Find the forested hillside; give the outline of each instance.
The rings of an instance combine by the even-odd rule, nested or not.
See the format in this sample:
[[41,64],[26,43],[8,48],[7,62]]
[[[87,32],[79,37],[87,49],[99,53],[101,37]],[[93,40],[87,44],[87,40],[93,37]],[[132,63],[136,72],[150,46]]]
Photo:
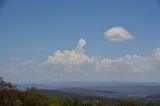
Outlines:
[[[158,104],[154,104],[153,102],[149,101],[145,103],[145,104],[140,101],[136,100],[132,100],[119,98],[113,98],[101,97],[95,94],[91,95],[87,95],[87,93],[95,93],[95,91],[91,90],[92,91],[88,90],[77,89],[79,88],[73,89],[75,88],[64,90],[66,89],[56,90],[38,89],[34,87],[30,87],[25,89],[26,90],[20,90],[16,88],[16,86],[9,82],[5,81],[2,79],[1,78],[0,85],[0,106],[158,106]],[[86,91],[86,95],[82,94]],[[70,92],[67,90],[71,90]]]

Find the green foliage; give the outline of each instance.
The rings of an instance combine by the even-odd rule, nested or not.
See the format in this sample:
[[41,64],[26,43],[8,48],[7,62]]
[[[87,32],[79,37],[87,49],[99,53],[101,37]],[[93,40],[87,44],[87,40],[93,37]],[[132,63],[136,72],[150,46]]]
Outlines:
[[73,102],[73,106],[82,106],[82,102],[80,100],[76,100]]
[[58,98],[54,97],[50,97],[49,100],[49,106],[60,106],[60,100]]
[[38,93],[38,90],[34,87],[27,88],[25,91],[21,91],[17,90],[15,86],[10,83],[6,81],[3,81],[1,78],[0,83],[0,106],[14,106],[14,104],[17,100],[18,101],[23,103],[23,106],[60,106],[60,103],[58,98],[54,97],[48,97]]
[[[24,106],[106,106],[106,104],[100,100],[96,99],[98,98],[79,98],[75,99],[75,98],[70,99],[66,99],[66,97],[60,100],[59,98],[55,97],[46,96],[42,94],[40,94],[38,90],[34,87],[27,88],[25,91],[21,91],[17,90],[15,86],[9,82],[5,81],[4,82],[1,78],[0,83],[0,106],[14,106],[14,104],[18,102],[15,101],[21,102],[23,105]],[[137,102],[131,101],[125,101],[117,104],[114,106],[140,106]],[[145,105],[148,106],[154,106],[152,102],[149,102]],[[116,101],[115,103],[117,103]],[[21,106],[20,104],[19,106]]]
[[26,93],[30,95],[37,94],[38,92],[37,88],[33,86],[32,87],[26,88]]
[[149,102],[145,105],[148,106],[153,106],[155,105],[151,102]]
[[4,81],[3,80],[1,77],[0,84],[0,104],[3,105],[5,104],[12,105],[13,103],[17,98],[18,93],[16,88],[14,84],[13,86],[10,82]]
[[129,101],[125,101],[127,102],[122,102],[117,104],[116,106],[140,106],[137,102]]
[[92,104],[90,103],[86,103],[82,106],[92,106]]
[[101,102],[97,103],[97,106],[105,106],[105,104]]
[[22,101],[24,105],[29,106],[60,106],[59,99],[55,97],[48,97],[38,93],[36,89],[32,87],[33,88],[28,88],[25,92],[21,92],[20,96]]
[[70,99],[65,100],[62,104],[62,106],[72,106],[73,104],[72,100]]

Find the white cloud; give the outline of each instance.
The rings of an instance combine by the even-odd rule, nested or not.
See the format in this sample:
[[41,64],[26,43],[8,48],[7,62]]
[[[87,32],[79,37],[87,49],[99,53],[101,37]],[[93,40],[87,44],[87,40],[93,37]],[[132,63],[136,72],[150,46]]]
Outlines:
[[49,56],[48,59],[47,63],[48,62],[51,62],[59,64],[68,64],[73,65],[73,64],[77,65],[82,64],[89,62],[93,61],[92,60],[91,57],[88,56],[84,54],[84,50],[85,51],[83,47],[87,44],[85,40],[84,39],[80,39],[77,47],[73,50],[64,50],[62,53],[60,50],[56,50],[53,56]]
[[73,65],[73,64],[77,65],[86,63],[91,61],[90,57],[86,55],[85,54],[80,52],[76,52],[75,50],[71,50],[70,52],[70,50],[66,50],[63,52],[62,52],[58,50],[56,51],[55,52],[53,56],[49,56],[48,58],[48,62],[51,62],[59,64],[68,64]]
[[84,48],[83,48],[87,43],[84,39],[80,39],[78,43],[78,45],[75,50],[77,52],[85,52]]
[[80,39],[79,42],[78,47],[79,47],[83,48],[87,43],[84,39]]
[[154,54],[153,54],[156,59],[160,60],[160,48],[157,48],[154,52]]
[[45,49],[43,48],[37,48],[37,51],[43,51]]
[[47,61],[41,62],[37,62],[33,60],[27,61],[17,62],[15,63],[5,70],[1,71],[0,73],[5,79],[18,82],[48,82],[57,81],[78,80],[116,80],[120,81],[124,80],[131,81],[160,81],[160,69],[159,64],[160,66],[160,60],[159,56],[160,50],[159,48],[154,51],[153,54],[149,55],[150,56],[128,55],[128,54],[123,57],[117,58],[118,59],[101,58],[94,56],[87,55],[85,52],[77,52],[77,48],[79,47],[84,50],[83,46],[87,45],[85,40],[80,40],[77,47],[75,49],[71,50],[66,50],[62,51],[56,50],[53,55],[54,56],[49,56]]
[[127,30],[122,27],[113,27],[111,28],[104,33],[105,37],[110,41],[122,42],[123,41],[130,40],[134,39],[134,36],[130,34]]
[[28,47],[23,50],[27,51],[31,51],[32,49]]

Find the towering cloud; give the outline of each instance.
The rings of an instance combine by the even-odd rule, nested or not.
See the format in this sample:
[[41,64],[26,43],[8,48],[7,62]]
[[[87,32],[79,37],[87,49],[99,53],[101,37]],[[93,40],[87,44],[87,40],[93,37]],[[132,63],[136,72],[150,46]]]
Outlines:
[[59,64],[66,64],[70,65],[68,64],[72,65],[75,64],[77,65],[89,62],[91,61],[91,58],[88,56],[84,54],[84,50],[85,51],[83,47],[87,44],[85,40],[84,39],[80,39],[78,43],[78,46],[73,50],[65,50],[62,52],[59,50],[55,51],[54,55],[53,56],[49,56],[48,58],[48,62],[51,62]]
[[87,43],[84,39],[80,39],[77,47],[76,46],[76,51],[79,52],[85,52],[84,48],[83,48]]
[[117,42],[115,41],[119,42],[126,41],[126,40],[130,40],[134,39],[134,36],[130,34],[127,30],[122,27],[113,27],[111,28],[104,33],[106,38],[110,41],[114,41]]

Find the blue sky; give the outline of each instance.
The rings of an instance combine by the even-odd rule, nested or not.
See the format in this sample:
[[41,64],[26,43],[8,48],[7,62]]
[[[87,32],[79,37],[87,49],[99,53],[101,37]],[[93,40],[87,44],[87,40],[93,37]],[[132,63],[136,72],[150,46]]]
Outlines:
[[[77,42],[81,39],[85,40],[87,43],[84,48],[86,52],[84,53],[88,56],[94,56],[98,58],[117,59],[121,57],[125,57],[127,54],[132,55],[136,55],[144,57],[150,57],[156,49],[160,47],[160,2],[157,0],[142,0],[138,1],[132,0],[70,0],[28,0],[24,1],[20,0],[2,0],[0,3],[0,48],[1,52],[0,59],[0,70],[6,70],[11,67],[14,63],[33,60],[39,63],[47,61],[48,56],[53,55],[56,50],[72,50],[77,46]],[[112,28],[118,28],[122,28],[126,31],[132,36],[134,36],[134,39],[127,40],[119,42],[109,40],[104,33],[108,31]],[[10,80],[17,81],[15,78],[17,74],[12,78],[6,75],[5,77]],[[156,81],[160,81],[160,79],[152,79],[151,77],[151,81]],[[139,81],[150,81],[150,80],[143,79]],[[115,80],[113,79],[101,79],[104,80]],[[80,79],[72,78],[75,80],[82,80]],[[45,80],[50,82],[51,80]],[[128,80],[127,78],[123,80]]]

